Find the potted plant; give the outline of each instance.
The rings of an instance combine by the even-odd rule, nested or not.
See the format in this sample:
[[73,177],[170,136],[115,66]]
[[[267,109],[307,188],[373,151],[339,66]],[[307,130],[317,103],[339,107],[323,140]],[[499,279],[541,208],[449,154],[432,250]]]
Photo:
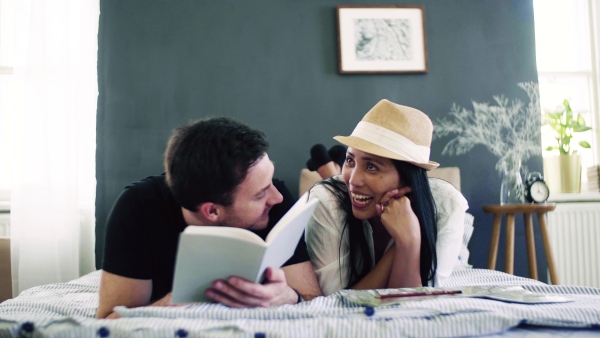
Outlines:
[[[545,110],[543,116],[542,125],[544,131],[550,131],[556,143],[545,148],[546,151],[558,152],[558,156],[543,157],[543,164],[546,180],[552,193],[579,193],[581,185],[581,156],[572,145],[573,134],[587,131],[592,129],[586,123],[582,115],[573,112],[567,99],[565,99],[560,110],[554,111]],[[590,148],[590,144],[586,141],[581,141],[577,144],[582,148]]]

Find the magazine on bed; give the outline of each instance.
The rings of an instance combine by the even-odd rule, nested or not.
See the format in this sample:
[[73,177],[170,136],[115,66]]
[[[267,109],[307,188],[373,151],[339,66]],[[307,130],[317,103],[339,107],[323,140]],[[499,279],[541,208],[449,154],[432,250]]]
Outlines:
[[457,288],[425,287],[376,290],[345,290],[341,291],[344,298],[356,304],[364,306],[379,306],[397,304],[409,301],[420,301],[428,299],[453,297],[462,298],[466,297],[475,298],[484,298],[506,302],[527,304],[559,303],[572,301],[572,299],[556,295],[540,294],[529,291],[520,286],[466,286]]
[[231,276],[237,276],[257,283],[262,281],[267,267],[280,267],[292,256],[303,233],[306,225],[319,199],[308,200],[305,193],[280,220],[272,229],[264,240],[254,233],[248,230],[240,228],[204,226],[188,226],[180,235],[174,275],[172,299],[172,303],[205,302],[211,302],[204,294],[214,281],[218,279],[225,279]]

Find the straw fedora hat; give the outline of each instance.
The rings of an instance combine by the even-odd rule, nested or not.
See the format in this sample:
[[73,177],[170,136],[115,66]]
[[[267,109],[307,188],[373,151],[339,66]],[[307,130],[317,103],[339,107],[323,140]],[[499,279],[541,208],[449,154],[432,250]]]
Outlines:
[[333,138],[346,146],[368,153],[387,158],[408,162],[427,170],[431,170],[439,166],[439,164],[429,160],[431,143],[433,131],[433,124],[426,114],[416,109],[396,104],[383,98],[360,121],[350,136],[337,136]]

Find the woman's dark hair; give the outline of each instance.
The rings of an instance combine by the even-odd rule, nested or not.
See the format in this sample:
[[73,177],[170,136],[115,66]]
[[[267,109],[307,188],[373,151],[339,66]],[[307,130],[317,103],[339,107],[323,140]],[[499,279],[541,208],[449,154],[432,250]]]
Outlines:
[[437,213],[434,199],[432,195],[426,170],[407,162],[392,160],[400,176],[401,181],[412,188],[412,192],[406,195],[410,201],[413,210],[419,221],[421,233],[420,268],[421,281],[423,286],[427,285],[429,281],[433,281],[437,268],[437,255],[436,251],[437,233]]
[[[437,268],[436,242],[437,238],[437,220],[435,203],[431,191],[428,178],[425,170],[407,162],[392,160],[403,184],[412,187],[412,192],[406,195],[409,199],[413,210],[419,221],[421,236],[420,261],[420,274],[423,287],[434,279]],[[345,213],[344,225],[339,245],[340,253],[342,245],[344,232],[348,232],[349,253],[348,284],[344,287],[350,287],[359,281],[373,269],[371,255],[363,227],[363,221],[353,216],[351,203],[346,184],[333,178],[320,182],[337,198],[338,206]]]
[[265,155],[269,145],[264,134],[228,117],[213,117],[199,120],[189,125],[180,127],[175,130],[168,143],[164,160],[167,182],[176,200],[185,208],[192,211],[197,211],[198,206],[205,202],[211,202],[227,206],[233,202],[233,194],[238,185],[244,180],[249,168]]
[[343,210],[344,218],[344,223],[338,249],[341,257],[341,250],[345,231],[348,232],[349,245],[350,249],[348,269],[348,283],[345,287],[352,286],[363,278],[367,273],[373,269],[370,250],[364,232],[363,221],[357,218],[353,215],[351,203],[346,184],[342,181],[337,180],[332,177],[319,183],[325,187],[335,196],[338,203],[338,207]]

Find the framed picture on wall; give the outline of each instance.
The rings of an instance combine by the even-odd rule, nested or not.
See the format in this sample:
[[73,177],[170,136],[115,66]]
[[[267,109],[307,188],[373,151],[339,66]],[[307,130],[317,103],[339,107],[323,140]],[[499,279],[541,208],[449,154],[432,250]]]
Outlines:
[[339,72],[343,74],[362,73],[427,73],[427,58],[424,16],[424,8],[420,6],[342,6],[337,6],[338,38],[339,64]]

